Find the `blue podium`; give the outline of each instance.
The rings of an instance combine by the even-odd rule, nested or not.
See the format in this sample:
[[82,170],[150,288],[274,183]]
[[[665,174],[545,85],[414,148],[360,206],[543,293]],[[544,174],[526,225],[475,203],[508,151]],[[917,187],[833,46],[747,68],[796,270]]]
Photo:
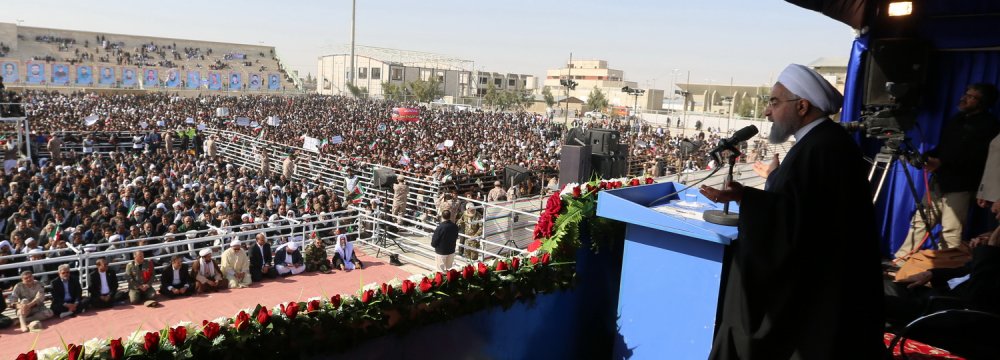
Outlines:
[[[597,216],[626,222],[626,230],[618,305],[618,323],[620,339],[616,343],[614,351],[616,359],[630,353],[632,359],[705,359],[709,354],[714,333],[722,285],[725,248],[737,235],[737,228],[712,224],[700,220],[697,213],[663,213],[647,206],[652,201],[683,188],[683,183],[661,183],[600,192],[597,205]],[[722,205],[712,203],[699,194],[696,187],[678,195],[673,199],[693,199],[711,209],[722,209]],[[738,212],[736,204],[732,202],[730,210]]]

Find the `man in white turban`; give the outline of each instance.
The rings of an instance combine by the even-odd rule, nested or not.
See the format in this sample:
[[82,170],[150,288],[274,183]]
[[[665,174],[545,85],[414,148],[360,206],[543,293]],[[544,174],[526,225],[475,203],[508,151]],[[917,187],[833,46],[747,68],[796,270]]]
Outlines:
[[274,258],[274,263],[278,274],[283,276],[299,274],[305,271],[305,266],[303,256],[295,241],[291,241],[286,244],[284,249],[277,252]]
[[[722,305],[721,320],[709,359],[779,359],[795,358],[814,359],[881,358],[885,350],[882,338],[884,324],[880,253],[870,189],[867,179],[868,168],[857,145],[843,128],[827,117],[841,108],[842,96],[815,71],[800,65],[791,65],[781,73],[773,89],[764,114],[774,123],[770,137],[771,142],[782,142],[794,134],[796,141],[782,162],[769,174],[764,190],[747,188],[733,181],[725,191],[703,186],[701,193],[715,202],[737,201],[740,205],[739,237],[729,248],[732,254]],[[819,256],[830,259],[849,259],[849,266],[817,266],[815,260]]]
[[251,282],[251,277],[249,273],[250,267],[250,261],[239,240],[234,239],[231,243],[229,248],[222,253],[221,260],[221,270],[228,281],[229,288],[234,289],[247,287]]

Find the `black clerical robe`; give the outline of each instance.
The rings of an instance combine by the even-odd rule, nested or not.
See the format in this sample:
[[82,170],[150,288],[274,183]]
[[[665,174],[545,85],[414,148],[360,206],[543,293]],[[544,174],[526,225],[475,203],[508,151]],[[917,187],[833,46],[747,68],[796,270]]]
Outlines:
[[884,356],[882,296],[879,249],[870,187],[866,178],[868,169],[856,144],[840,126],[826,118],[793,146],[777,170],[772,174],[766,190],[746,188],[740,206],[739,238],[731,245],[721,316],[710,359],[878,359]]

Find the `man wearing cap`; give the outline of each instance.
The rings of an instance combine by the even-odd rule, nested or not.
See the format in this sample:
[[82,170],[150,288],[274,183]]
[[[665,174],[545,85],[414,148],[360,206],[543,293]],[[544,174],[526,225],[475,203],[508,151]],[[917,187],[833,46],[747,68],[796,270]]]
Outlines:
[[502,186],[502,183],[499,181],[494,181],[494,188],[488,193],[487,197],[487,201],[493,203],[491,202],[496,202],[506,200],[506,193]]
[[221,260],[221,264],[220,268],[228,282],[228,286],[232,289],[239,288],[245,288],[251,283],[250,268],[250,261],[246,254],[242,249],[242,245],[239,240],[234,239],[231,243],[229,248],[222,253]]
[[211,292],[220,289],[224,287],[222,272],[217,264],[213,261],[211,249],[206,248],[200,251],[198,260],[192,262],[191,269],[191,273],[195,280],[195,289],[197,293]]
[[290,241],[285,246],[285,250],[280,250],[276,253],[274,258],[275,268],[278,274],[283,276],[290,275],[296,275],[306,271],[302,254],[295,241]]
[[[734,181],[723,191],[703,185],[700,192],[709,199],[718,202],[737,201],[740,205],[739,238],[730,245],[731,258],[722,303],[721,320],[709,359],[867,359],[882,358],[885,352],[883,340],[883,304],[879,247],[866,164],[859,149],[847,132],[827,117],[840,109],[843,97],[822,76],[805,66],[792,64],[782,72],[772,90],[764,113],[773,123],[769,139],[773,143],[782,143],[794,134],[796,142],[776,170],[768,176],[764,190],[746,188]],[[839,266],[816,266],[816,256],[833,259],[850,259]],[[837,221],[850,221],[848,227]]]
[[128,263],[126,267],[126,277],[128,284],[130,303],[134,305],[142,304],[148,307],[156,307],[159,303],[155,301],[156,293],[152,285],[156,280],[154,264],[149,260],[146,260],[143,251],[137,250],[133,252],[133,261]]
[[250,271],[251,277],[254,282],[262,281],[264,277],[271,278],[275,278],[278,274],[274,268],[272,262],[273,256],[271,246],[267,241],[264,233],[258,233],[255,237],[255,241],[254,245],[250,247],[249,251],[250,265]]

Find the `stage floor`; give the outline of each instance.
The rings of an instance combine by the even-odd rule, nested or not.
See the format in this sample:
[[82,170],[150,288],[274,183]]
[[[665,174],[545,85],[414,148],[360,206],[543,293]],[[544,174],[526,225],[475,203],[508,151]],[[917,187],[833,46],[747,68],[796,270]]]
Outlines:
[[181,299],[165,299],[160,296],[161,306],[157,308],[147,308],[142,306],[122,305],[109,309],[97,311],[90,310],[74,318],[59,319],[58,317],[44,321],[45,329],[37,333],[21,333],[17,324],[0,332],[0,359],[13,359],[20,353],[30,350],[61,346],[63,342],[78,344],[95,337],[109,338],[126,337],[138,329],[155,330],[174,325],[182,321],[189,321],[200,324],[202,320],[211,320],[222,316],[233,317],[241,309],[253,307],[258,303],[270,308],[276,304],[296,300],[301,301],[316,296],[330,297],[334,294],[354,294],[364,284],[387,281],[393,278],[404,279],[412,274],[389,264],[385,258],[376,259],[357,250],[358,255],[365,263],[365,269],[349,272],[338,271],[332,274],[306,273],[252,284],[249,288],[222,291],[205,295],[197,295]]

